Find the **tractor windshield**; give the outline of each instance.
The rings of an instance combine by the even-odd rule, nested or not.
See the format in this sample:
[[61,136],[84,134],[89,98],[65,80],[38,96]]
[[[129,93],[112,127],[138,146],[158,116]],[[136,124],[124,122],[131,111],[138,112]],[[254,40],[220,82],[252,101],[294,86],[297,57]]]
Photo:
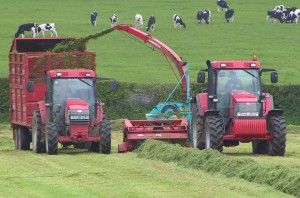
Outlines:
[[259,70],[255,69],[236,69],[228,70],[230,69],[223,70],[217,70],[216,73],[216,86],[217,96],[219,100],[218,107],[217,107],[224,116],[228,115],[229,103],[229,97],[230,93],[234,90],[241,91],[246,91],[254,94],[258,99],[261,93],[260,86]]
[[88,103],[92,118],[95,114],[95,92],[92,79],[91,79],[66,78],[68,79],[54,79],[53,82],[53,112],[60,115],[55,116],[58,118],[62,120],[63,120],[64,112],[64,107],[67,99],[80,99],[85,101]]

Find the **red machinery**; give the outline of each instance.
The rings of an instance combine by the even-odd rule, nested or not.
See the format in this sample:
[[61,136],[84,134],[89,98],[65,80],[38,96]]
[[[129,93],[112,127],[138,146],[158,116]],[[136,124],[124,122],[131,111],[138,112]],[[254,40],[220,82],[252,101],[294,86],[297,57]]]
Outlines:
[[[200,93],[195,96],[192,104],[193,116],[192,126],[193,146],[200,149],[211,148],[222,151],[224,146],[237,146],[241,142],[252,142],[253,153],[267,154],[278,156],[283,156],[285,152],[286,142],[286,127],[285,120],[283,116],[283,110],[274,108],[273,99],[271,95],[262,91],[262,83],[261,76],[263,72],[271,72],[271,82],[275,84],[278,80],[278,73],[273,69],[262,69],[259,61],[254,56],[252,61],[207,61],[208,83],[207,93]],[[203,70],[198,73],[198,83],[205,83],[205,74]]]
[[9,58],[10,104],[10,112],[11,126],[13,130],[13,136],[15,143],[15,148],[21,150],[30,150],[30,142],[32,142],[33,151],[37,153],[47,152],[49,154],[57,154],[58,148],[60,142],[63,146],[88,144],[91,151],[108,154],[111,150],[111,134],[110,123],[105,120],[101,103],[96,101],[95,90],[95,82],[96,78],[95,69],[95,54],[91,52],[85,52],[85,47],[81,45],[76,52],[52,53],[46,51],[53,48],[56,44],[70,40],[70,38],[15,38],[10,49]]
[[[162,104],[158,104],[151,113],[146,115],[147,120],[131,120],[125,119],[123,122],[123,132],[124,134],[123,143],[119,144],[118,150],[121,152],[131,151],[135,149],[139,142],[147,139],[151,139],[166,140],[177,142],[187,142],[189,138],[189,117],[191,116],[190,107],[189,84],[188,72],[187,67],[187,62],[183,61],[173,50],[157,39],[148,34],[129,25],[117,25],[113,29],[124,31],[138,38],[151,45],[156,49],[160,50],[165,56],[175,64],[180,75],[178,84],[180,84],[183,92],[183,102],[165,102]],[[175,119],[171,116],[169,119],[163,118],[158,118],[160,113],[169,113],[180,112],[180,110],[183,115],[183,119]],[[185,108],[185,112],[181,111]],[[157,116],[152,116],[155,114]]]

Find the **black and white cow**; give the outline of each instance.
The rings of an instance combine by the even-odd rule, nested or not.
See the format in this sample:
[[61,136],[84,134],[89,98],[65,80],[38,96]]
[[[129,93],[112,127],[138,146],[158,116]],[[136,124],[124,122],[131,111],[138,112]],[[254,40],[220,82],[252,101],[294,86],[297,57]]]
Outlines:
[[228,3],[224,0],[217,0],[217,8],[218,12],[223,11],[227,11],[228,8],[229,10],[229,4],[226,4]]
[[152,17],[151,15],[148,21],[148,24],[146,28],[146,31],[150,31],[148,30],[154,31],[156,21],[155,16],[152,15]]
[[56,29],[55,23],[48,23],[46,24],[42,24],[37,27],[37,38],[38,36],[38,35],[41,31],[44,38],[45,36],[45,32],[51,31],[49,32],[51,32],[51,36],[52,38],[54,33],[55,34],[57,38],[58,36]]
[[98,13],[95,11],[94,10],[91,14],[90,18],[91,20],[92,26],[96,26]]
[[135,20],[136,28],[141,29],[143,28],[143,22],[144,20],[141,14],[137,13],[135,16]]
[[234,13],[235,13],[234,9],[228,9],[225,13],[225,18],[228,23],[230,23],[234,21]]
[[203,24],[205,20],[206,25],[207,24],[210,24],[211,12],[210,10],[206,10],[202,11],[198,11],[197,16],[196,16],[198,24]]
[[118,16],[115,14],[114,14],[110,17],[111,27],[112,27],[116,26],[118,22]]
[[180,16],[176,14],[174,14],[173,17],[174,28],[178,27],[178,25],[181,29],[181,27],[186,28],[186,24],[185,24]]
[[289,16],[287,16],[285,21],[288,23],[295,23],[297,24],[299,20],[300,14],[300,9],[296,9],[295,11],[290,11],[288,15]]
[[26,37],[25,36],[25,32],[27,32],[32,31],[33,35],[33,39],[34,38],[36,37],[37,23],[26,23],[28,24],[23,24],[19,26],[17,32],[15,34],[15,38],[18,38],[20,34],[21,36],[22,34],[22,38]]
[[275,23],[279,21],[281,23],[283,23],[286,19],[285,13],[283,11],[276,9],[272,9],[274,10],[268,10],[267,13],[267,21],[273,22],[272,21]]

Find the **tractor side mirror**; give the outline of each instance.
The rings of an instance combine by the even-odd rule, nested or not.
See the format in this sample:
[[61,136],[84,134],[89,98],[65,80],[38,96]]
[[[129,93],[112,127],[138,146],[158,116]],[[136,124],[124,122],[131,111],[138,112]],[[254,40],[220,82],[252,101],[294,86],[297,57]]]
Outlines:
[[271,74],[271,83],[277,83],[278,81],[278,73],[276,71],[272,71]]
[[198,72],[197,81],[199,83],[204,83],[205,81],[205,72]]
[[119,84],[118,83],[117,81],[112,81],[110,85],[110,90],[113,91],[117,91],[118,89]]
[[34,81],[28,81],[27,86],[27,91],[29,92],[33,92],[34,90]]

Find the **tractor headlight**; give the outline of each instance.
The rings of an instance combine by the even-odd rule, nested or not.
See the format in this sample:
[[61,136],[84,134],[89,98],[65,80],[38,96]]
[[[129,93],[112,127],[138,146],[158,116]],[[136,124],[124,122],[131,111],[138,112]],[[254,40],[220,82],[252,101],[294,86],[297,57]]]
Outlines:
[[238,117],[258,117],[259,115],[259,108],[258,103],[237,103],[235,109],[235,115]]
[[68,113],[66,123],[69,124],[71,122],[89,122],[90,120],[90,114],[89,110],[69,110]]

